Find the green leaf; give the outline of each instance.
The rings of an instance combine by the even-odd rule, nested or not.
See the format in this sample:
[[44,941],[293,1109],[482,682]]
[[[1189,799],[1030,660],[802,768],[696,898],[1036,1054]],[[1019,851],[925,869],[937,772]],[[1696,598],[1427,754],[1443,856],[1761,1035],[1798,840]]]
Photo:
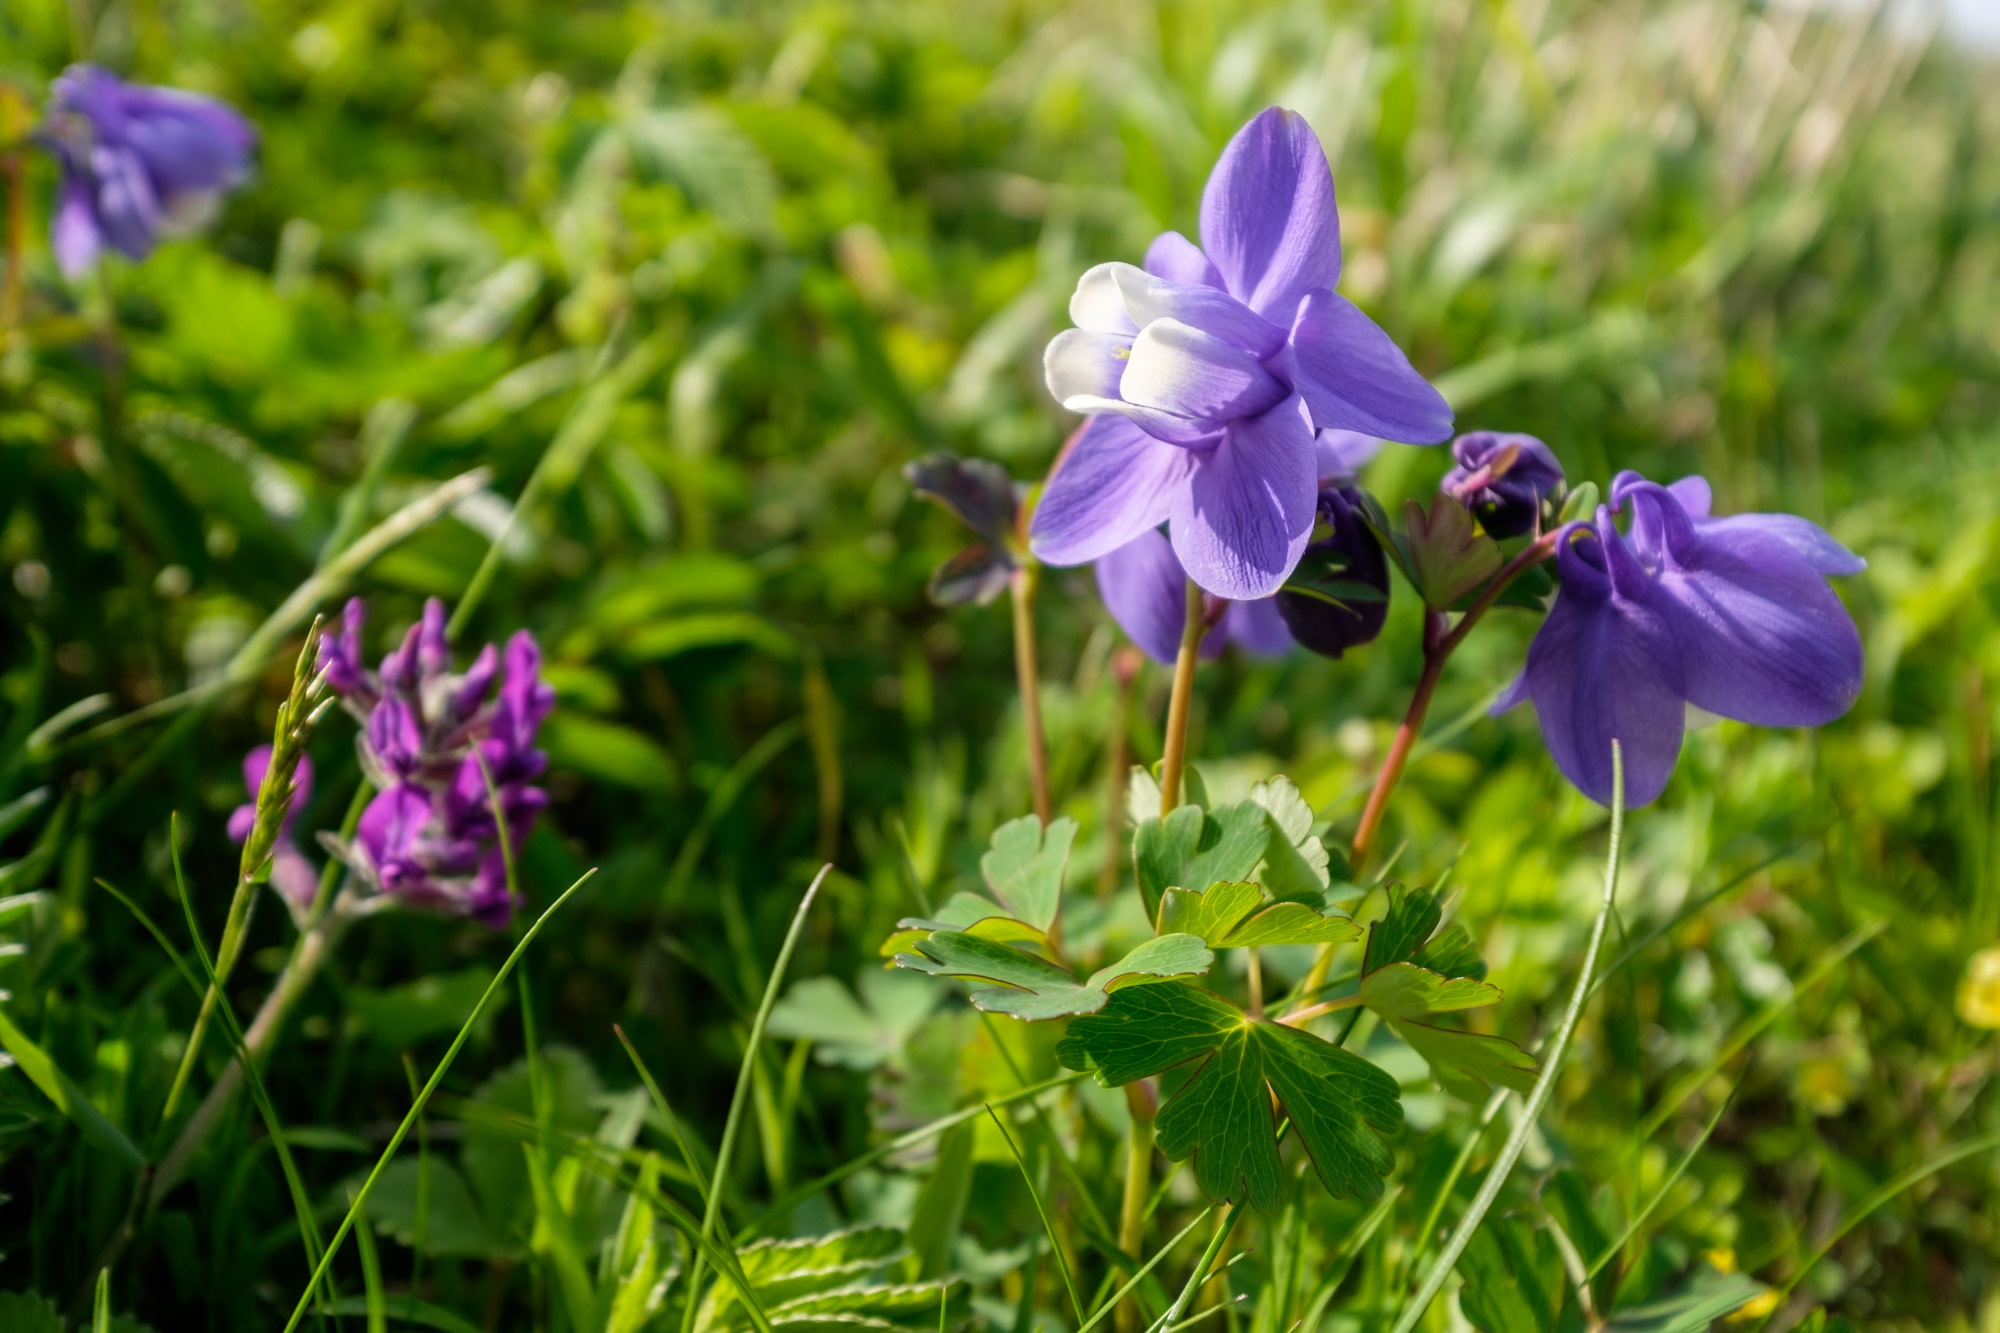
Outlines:
[[871,967],[863,971],[858,983],[859,999],[834,977],[813,977],[794,984],[772,1009],[766,1028],[775,1037],[813,1041],[820,1061],[859,1070],[872,1070],[897,1055],[907,1040],[930,1016],[938,1001],[937,989],[903,972]]
[[1149,915],[1156,913],[1165,889],[1172,887],[1200,890],[1218,882],[1248,880],[1262,859],[1271,837],[1271,825],[1264,807],[1248,800],[1210,812],[1197,805],[1180,805],[1163,819],[1146,820],[1135,829],[1134,856],[1139,882]]
[[1066,864],[1078,828],[1075,820],[1065,817],[1053,821],[1045,831],[1036,816],[1025,816],[996,828],[988,852],[981,858],[981,871],[994,898],[1014,916],[1045,932],[1058,916]]
[[[490,1260],[519,1257],[519,1249],[494,1233],[460,1170],[434,1155],[428,1161],[428,1191],[424,1224],[424,1254]],[[378,1233],[408,1248],[416,1248],[418,1186],[424,1164],[413,1158],[396,1160],[383,1170],[368,1200],[367,1217]],[[348,1182],[357,1190],[367,1172],[360,1172]]]
[[912,1238],[919,1277],[930,1278],[950,1270],[953,1247],[962,1227],[975,1167],[976,1125],[964,1122],[946,1131],[939,1139],[935,1164],[918,1194],[910,1218],[909,1234]]
[[404,985],[381,989],[354,986],[343,992],[342,1001],[348,1011],[363,1020],[372,1039],[391,1052],[406,1051],[425,1039],[455,1033],[492,980],[493,970],[485,967],[473,967],[450,973],[431,973]]
[[1587,521],[1594,515],[1599,503],[1600,493],[1595,482],[1586,481],[1568,490],[1558,517],[1558,524],[1566,524],[1573,521]]
[[1263,865],[1254,877],[1276,897],[1319,901],[1330,883],[1328,851],[1322,842],[1312,835],[1313,812],[1291,780],[1280,776],[1252,787],[1249,799],[1265,809],[1272,834],[1266,847]]
[[1478,530],[1469,511],[1459,500],[1441,493],[1434,497],[1427,513],[1414,500],[1406,501],[1405,513],[1411,561],[1418,591],[1432,610],[1444,610],[1491,578],[1500,568],[1504,560],[1498,544]]
[[1522,1218],[1489,1218],[1476,1229],[1457,1264],[1464,1281],[1459,1305],[1468,1320],[1483,1333],[1544,1333],[1556,1327],[1566,1289],[1560,1251],[1551,1235]]
[[942,1298],[950,1284],[944,1281],[928,1281],[918,1283],[883,1285],[852,1285],[801,1297],[772,1308],[770,1312],[774,1324],[780,1326],[812,1323],[807,1317],[817,1315],[866,1314],[881,1316],[920,1315],[935,1319]]
[[1261,891],[1252,883],[1223,881],[1201,892],[1175,888],[1165,892],[1160,913],[1160,929],[1196,935],[1212,947],[1247,947],[1272,945],[1347,942],[1361,938],[1361,930],[1349,918],[1324,915],[1302,904],[1289,902],[1264,905]]
[[1540,1069],[1531,1054],[1505,1038],[1410,1021],[1391,1021],[1389,1026],[1427,1061],[1436,1080],[1451,1094],[1469,1102],[1482,1102],[1494,1082],[1524,1094],[1533,1088]]
[[681,775],[672,755],[652,739],[625,725],[559,708],[545,723],[538,739],[552,766],[617,785],[644,791],[671,793],[680,789]]
[[79,1129],[84,1137],[134,1170],[144,1169],[146,1162],[138,1149],[68,1077],[43,1049],[13,1025],[4,1012],[0,1010],[0,1047],[4,1047],[22,1071]]
[[1054,963],[1012,947],[957,932],[943,931],[915,945],[917,953],[897,955],[897,965],[934,975],[996,982],[1001,989],[974,990],[971,998],[977,1008],[1030,1021],[1093,1012],[1103,1007],[1109,993],[1125,985],[1204,973],[1213,963],[1213,954],[1193,935],[1169,934],[1144,942],[1118,962],[1099,970],[1085,983]]
[[1392,885],[1388,915],[1372,924],[1362,969],[1365,974],[1390,964],[1406,961],[1448,977],[1465,976],[1483,978],[1486,968],[1465,928],[1457,924],[1432,938],[1443,916],[1438,897],[1430,890],[1412,890]]
[[1525,1092],[1532,1087],[1539,1068],[1532,1057],[1510,1040],[1419,1021],[1434,1015],[1497,1003],[1503,996],[1499,988],[1482,980],[1485,968],[1468,933],[1457,924],[1427,940],[1442,915],[1435,895],[1427,891],[1393,892],[1389,915],[1373,925],[1358,994],[1362,1003],[1388,1020],[1392,1029],[1427,1061],[1435,1078],[1449,1093],[1469,1101],[1482,1100],[1493,1083]]
[[[863,1277],[907,1257],[902,1231],[875,1225],[813,1237],[763,1241],[737,1249],[736,1256],[746,1279],[768,1310],[799,1298],[848,1286]],[[716,1282],[704,1300],[695,1327],[698,1333],[745,1325],[749,1322],[733,1283]]]
[[1489,983],[1469,978],[1450,978],[1409,963],[1395,963],[1375,970],[1363,978],[1359,989],[1363,1004],[1393,1021],[1477,1007],[1497,1003],[1502,997],[1501,989]]
[[1767,1290],[1764,1286],[1743,1273],[1722,1273],[1704,1266],[1687,1285],[1671,1297],[1616,1312],[1604,1326],[1606,1333],[1698,1333]]
[[33,1292],[11,1291],[0,1293],[0,1328],[12,1333],[64,1333],[64,1322],[54,1302],[41,1297]]
[[1102,1086],[1117,1087],[1199,1058],[1199,1069],[1162,1109],[1157,1120],[1158,1147],[1173,1160],[1194,1156],[1197,1181],[1212,1199],[1248,1200],[1261,1211],[1274,1212],[1285,1196],[1285,1175],[1278,1151],[1271,1100],[1275,1097],[1330,1193],[1377,1198],[1394,1160],[1381,1136],[1397,1131],[1403,1117],[1395,1079],[1367,1061],[1298,1029],[1256,1019],[1210,992],[1185,984],[1132,987],[1113,993],[1101,1013],[1075,1018],[1055,1054],[1067,1068],[1092,1071]]
[[[390,1299],[397,1319],[407,1319],[417,1327],[437,1330],[441,1333],[479,1333],[479,1326],[453,1311],[419,1300],[413,1301],[407,1294],[399,1294]],[[368,1297],[357,1294],[344,1297],[330,1303],[327,1308],[330,1314],[362,1318],[370,1313]]]

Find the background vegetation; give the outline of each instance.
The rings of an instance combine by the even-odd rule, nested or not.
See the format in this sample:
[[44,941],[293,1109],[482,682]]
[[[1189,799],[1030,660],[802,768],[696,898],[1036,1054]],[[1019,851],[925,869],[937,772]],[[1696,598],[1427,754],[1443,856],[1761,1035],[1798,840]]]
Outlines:
[[[1995,1039],[1954,1007],[1967,957],[2000,934],[1991,742],[1999,683],[2000,115],[1992,66],[1886,18],[1707,1],[1417,0],[1364,4],[692,3],[496,0],[15,0],[0,10],[0,73],[32,104],[74,58],[228,98],[262,129],[261,169],[208,236],[65,286],[42,243],[54,164],[26,153],[23,308],[0,361],[0,555],[4,608],[4,1012],[127,1138],[151,1151],[196,1001],[100,876],[176,925],[168,816],[176,811],[196,916],[217,931],[236,870],[223,825],[287,682],[301,623],[252,634],[309,575],[336,524],[374,522],[439,480],[487,466],[487,488],[362,573],[378,651],[435,595],[455,600],[534,476],[472,640],[534,630],[562,700],[545,733],[554,802],[522,857],[533,910],[601,866],[524,958],[529,986],[480,1023],[426,1122],[428,1233],[416,1257],[414,1164],[377,1206],[379,1279],[483,1328],[573,1327],[550,1229],[501,1112],[572,1132],[660,1151],[663,1189],[696,1197],[611,1028],[619,1022],[709,1154],[777,942],[820,860],[836,863],[789,974],[810,981],[766,1050],[725,1203],[731,1223],[903,1129],[1056,1071],[1041,1031],[983,1022],[940,987],[883,983],[873,951],[896,919],[974,879],[988,832],[1028,806],[1004,609],[931,610],[923,581],[961,534],[909,495],[901,464],[942,446],[1039,478],[1069,425],[1040,387],[1040,355],[1081,269],[1193,224],[1202,180],[1227,135],[1272,101],[1304,111],[1327,144],[1342,202],[1346,290],[1382,323],[1475,426],[1534,432],[1579,476],[1707,474],[1724,510],[1784,508],[1818,519],[1872,563],[1843,587],[1869,645],[1868,692],[1847,719],[1812,735],[1720,726],[1694,734],[1667,797],[1635,816],[1609,975],[1505,1208],[1615,1233],[1722,1105],[1712,1136],[1642,1229],[1632,1291],[1657,1291],[1704,1256],[1781,1286],[1897,1173],[2000,1125]],[[1507,996],[1496,1029],[1526,1041],[1560,1004],[1597,891],[1605,817],[1559,780],[1527,716],[1482,716],[1520,660],[1529,626],[1500,614],[1456,660],[1390,822],[1398,877],[1450,880]],[[327,1227],[410,1103],[409,1073],[431,1069],[509,946],[484,928],[398,912],[362,923],[297,1013],[265,1076]],[[1197,692],[1196,762],[1218,795],[1287,772],[1340,844],[1417,671],[1417,613],[1403,596],[1379,645],[1352,661],[1221,662]],[[279,1327],[309,1272],[269,1138],[245,1105],[113,1271],[112,1305],[160,1329]],[[1824,1305],[1868,1328],[2000,1330],[2000,1176],[1988,1151],[1894,1193],[1809,1268],[1773,1328]],[[1230,1270],[1239,1293],[1280,1288],[1292,1258],[1334,1285],[1324,1329],[1387,1328],[1414,1267],[1411,1247],[1472,1116],[1378,1032],[1368,1050],[1404,1074],[1410,1118],[1389,1225],[1307,1189],[1287,1230]],[[76,1305],[131,1199],[132,1170],[17,1071],[0,1072],[0,1287]],[[1105,865],[1116,639],[1082,570],[1047,579],[1040,623],[1057,803],[1083,823],[1073,890]],[[948,1262],[978,1280],[961,1312],[995,1329],[1072,1326],[1014,1158],[988,1126]],[[779,1233],[908,1220],[935,1156],[923,1147],[885,1159],[777,1219]],[[1051,1129],[1113,1200],[1117,1098],[1060,1101]],[[348,723],[330,719],[312,744],[320,781],[300,828],[335,827],[358,778]],[[288,951],[290,926],[264,910],[231,990],[248,1016]],[[564,1210],[593,1257],[624,1201],[572,1168]],[[1385,500],[1434,488],[1444,451],[1391,448],[1368,475]],[[1147,669],[1128,718],[1131,757],[1155,759],[1166,673]],[[1182,1181],[1155,1230],[1162,1242],[1195,1211]],[[528,1097],[526,1018],[554,1096]],[[345,1293],[368,1285],[352,1245],[335,1266]]]

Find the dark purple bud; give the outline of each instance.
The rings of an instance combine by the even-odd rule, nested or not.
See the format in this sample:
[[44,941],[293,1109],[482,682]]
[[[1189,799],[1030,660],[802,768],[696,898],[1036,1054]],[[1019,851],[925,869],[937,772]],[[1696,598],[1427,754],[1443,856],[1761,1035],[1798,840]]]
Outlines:
[[182,234],[206,223],[219,206],[221,194],[246,178],[257,135],[247,121],[225,103],[179,90],[127,83],[94,65],[74,65],[54,82],[49,110],[48,137],[64,168],[65,178],[52,229],[52,242],[59,264],[72,278],[89,269],[106,243],[137,260],[149,254],[159,236]]
[[539,678],[540,651],[532,635],[523,629],[510,638],[504,656],[504,672],[499,701],[492,720],[492,738],[503,747],[502,761],[495,765],[496,778],[533,775],[522,771],[523,765],[534,764],[534,772],[540,769],[540,755],[530,755],[538,729],[555,705],[555,690]]
[[1485,431],[1463,434],[1453,441],[1452,450],[1458,464],[1442,481],[1441,490],[1462,502],[1474,513],[1489,536],[1501,541],[1533,531],[1541,514],[1543,502],[1563,489],[1564,475],[1552,451],[1538,439],[1524,434]]
[[408,628],[401,644],[383,659],[379,673],[384,690],[413,697],[417,694],[422,677],[418,655],[424,626],[420,623]]
[[1386,619],[1389,593],[1388,562],[1379,540],[1360,518],[1360,493],[1351,487],[1327,487],[1319,493],[1317,524],[1291,583],[1273,599],[1294,639],[1311,651],[1337,660],[1347,650],[1366,645],[1378,636]]
[[963,459],[946,452],[936,452],[905,465],[904,473],[915,491],[955,515],[988,544],[1006,551],[1014,540],[1018,500],[1014,481],[1002,467],[984,459]]

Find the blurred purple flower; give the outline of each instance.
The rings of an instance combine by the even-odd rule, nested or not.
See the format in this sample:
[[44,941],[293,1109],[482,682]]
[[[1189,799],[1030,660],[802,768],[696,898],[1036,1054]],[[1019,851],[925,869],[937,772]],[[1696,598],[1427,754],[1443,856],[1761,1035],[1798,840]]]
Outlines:
[[1445,475],[1439,489],[1462,502],[1472,511],[1489,536],[1501,541],[1534,531],[1545,500],[1561,492],[1565,477],[1553,452],[1541,441],[1526,434],[1480,431],[1459,436],[1450,446],[1458,465]]
[[1350,430],[1327,429],[1318,431],[1314,443],[1318,483],[1323,488],[1330,484],[1346,486],[1356,482],[1362,469],[1375,458],[1386,442],[1381,438]]
[[1069,305],[1076,327],[1055,337],[1044,356],[1048,388],[1068,409],[1093,416],[1058,461],[1033,518],[1030,544],[1037,557],[1056,566],[1094,562],[1166,521],[1175,554],[1203,589],[1229,599],[1259,599],[1277,590],[1296,564],[1315,525],[1316,432],[1335,429],[1423,443],[1449,435],[1451,410],[1382,331],[1353,304],[1334,292],[1342,261],[1333,184],[1322,148],[1302,116],[1274,108],[1255,116],[1228,144],[1206,186],[1201,211],[1202,250],[1176,232],[1155,239],[1141,268],[1114,262],[1086,271]]
[[504,925],[513,912],[493,809],[496,795],[513,849],[523,845],[547,797],[531,783],[547,766],[534,741],[555,702],[555,690],[540,678],[540,649],[527,631],[515,632],[503,652],[487,644],[464,674],[451,673],[444,605],[429,599],[420,620],[372,673],[361,666],[364,610],[358,598],[345,608],[342,630],[326,638],[320,660],[330,685],[364,725],[358,744],[363,767],[379,790],[364,811],[353,841],[338,850],[373,888],[406,904],[471,916],[492,925]]
[[[310,906],[316,896],[319,873],[290,836],[294,822],[311,795],[314,772],[309,758],[301,756],[294,776],[292,797],[273,848],[270,881],[293,906],[302,909]],[[229,838],[240,845],[249,838],[256,816],[256,802],[273,755],[273,747],[267,743],[250,751],[243,762],[243,779],[251,800],[232,811],[227,828]]]
[[52,245],[63,272],[74,278],[89,269],[106,244],[137,260],[149,255],[158,237],[183,234],[208,223],[219,208],[222,193],[246,179],[257,133],[241,115],[221,101],[174,89],[127,83],[100,67],[72,65],[53,84],[49,112],[49,139],[65,170],[52,228]]
[[[1661,793],[1676,763],[1688,706],[1755,725],[1808,726],[1827,722],[1847,711],[1863,685],[1862,644],[1851,617],[1825,581],[1826,575],[1857,573],[1865,564],[1810,521],[1788,515],[1754,514],[1711,520],[1706,483],[1694,477],[1665,488],[1628,471],[1614,481],[1611,506],[1601,506],[1593,522],[1567,524],[1556,540],[1561,592],[1529,650],[1526,668],[1495,706],[1497,711],[1531,699],[1556,764],[1587,796],[1608,803],[1612,784],[1610,741],[1622,742],[1629,806],[1647,805]],[[1619,535],[1611,515],[1630,504],[1629,534]]]
[[[1153,529],[1095,561],[1096,580],[1106,607],[1130,639],[1154,660],[1166,664],[1175,662],[1186,621],[1187,576],[1166,536]],[[1256,657],[1278,657],[1293,648],[1293,640],[1272,598],[1232,602],[1206,595],[1203,602],[1212,624],[1202,642],[1199,655],[1208,660],[1219,655],[1226,643],[1234,643]]]
[[942,450],[905,465],[904,475],[916,492],[951,513],[976,534],[979,540],[949,557],[933,571],[927,591],[934,604],[952,607],[970,602],[986,605],[1007,588],[1018,565],[1018,515],[1022,489],[1002,467],[985,459],[963,459]]
[[1361,494],[1351,486],[1328,485],[1319,492],[1316,539],[1308,545],[1299,567],[1321,590],[1321,596],[1286,588],[1272,599],[1292,637],[1310,651],[1338,660],[1345,651],[1371,643],[1379,634],[1386,620],[1390,587],[1388,561],[1379,539],[1360,519]]

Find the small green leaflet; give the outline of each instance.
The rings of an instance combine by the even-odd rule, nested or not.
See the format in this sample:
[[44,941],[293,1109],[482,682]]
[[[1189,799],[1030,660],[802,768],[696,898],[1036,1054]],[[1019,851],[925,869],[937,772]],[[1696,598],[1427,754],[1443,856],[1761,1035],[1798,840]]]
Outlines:
[[1443,494],[1435,496],[1427,512],[1412,499],[1404,505],[1410,557],[1415,584],[1430,609],[1444,610],[1481,585],[1500,569],[1504,559],[1498,544],[1477,529],[1471,514],[1459,500]]
[[819,1060],[859,1070],[871,1070],[893,1059],[911,1036],[929,1018],[940,997],[937,988],[903,972],[873,967],[865,970],[858,981],[859,998],[833,976],[809,977],[793,985],[772,1009],[767,1026],[772,1036],[813,1041]]
[[1262,892],[1255,883],[1221,882],[1199,893],[1172,887],[1165,892],[1159,916],[1160,930],[1198,936],[1212,948],[1348,942],[1361,939],[1361,929],[1346,917],[1326,916],[1298,902],[1264,903]]
[[1290,779],[1279,776],[1253,786],[1249,798],[1266,810],[1272,834],[1265,850],[1264,864],[1255,879],[1276,897],[1322,901],[1330,880],[1328,851],[1322,842],[1312,835],[1313,811]]
[[1486,968],[1468,932],[1459,924],[1435,934],[1443,912],[1433,892],[1393,890],[1389,914],[1371,927],[1359,990],[1362,1003],[1382,1016],[1392,1029],[1427,1061],[1441,1087],[1464,1100],[1480,1101],[1492,1083],[1525,1092],[1532,1088],[1539,1068],[1533,1058],[1510,1040],[1446,1027],[1428,1021],[1432,1016],[1496,1003],[1503,997],[1500,989],[1483,980]]
[[1134,836],[1134,861],[1142,897],[1149,916],[1156,915],[1166,887],[1204,889],[1215,882],[1248,880],[1262,860],[1271,837],[1271,825],[1265,808],[1248,800],[1210,812],[1197,805],[1181,805],[1164,817],[1146,820],[1137,826]]
[[1277,1210],[1285,1197],[1286,1175],[1278,1150],[1271,1098],[1275,1097],[1331,1194],[1377,1198],[1394,1160],[1382,1137],[1399,1129],[1404,1119],[1395,1079],[1364,1059],[1300,1030],[1257,1019],[1206,990],[1178,983],[1125,988],[1112,994],[1100,1013],[1075,1018],[1055,1054],[1070,1069],[1091,1071],[1101,1085],[1115,1088],[1199,1058],[1202,1065],[1162,1109],[1157,1120],[1158,1147],[1173,1160],[1194,1156],[1197,1182],[1212,1199],[1247,1200],[1266,1214]]
[[980,1009],[1030,1021],[1096,1012],[1121,987],[1203,973],[1213,964],[1213,954],[1192,934],[1165,934],[1141,944],[1117,962],[1099,970],[1083,983],[1059,965],[1018,949],[959,932],[940,931],[914,945],[916,952],[897,955],[896,965],[932,975],[994,982],[995,988],[973,990],[972,1001]]
[[1078,826],[1068,816],[1054,820],[1044,831],[1037,817],[1029,815],[1002,825],[996,830],[981,863],[981,871],[994,898],[1016,918],[1046,932],[1059,912],[1064,873]]
[[[736,1251],[743,1272],[774,1319],[779,1307],[848,1288],[884,1268],[903,1265],[909,1254],[901,1231],[886,1227],[864,1227],[820,1236],[758,1242]],[[696,1333],[718,1333],[726,1329],[746,1327],[750,1322],[733,1283],[718,1282],[710,1289],[699,1310],[695,1326]],[[935,1312],[937,1299],[934,1286],[928,1308]]]

